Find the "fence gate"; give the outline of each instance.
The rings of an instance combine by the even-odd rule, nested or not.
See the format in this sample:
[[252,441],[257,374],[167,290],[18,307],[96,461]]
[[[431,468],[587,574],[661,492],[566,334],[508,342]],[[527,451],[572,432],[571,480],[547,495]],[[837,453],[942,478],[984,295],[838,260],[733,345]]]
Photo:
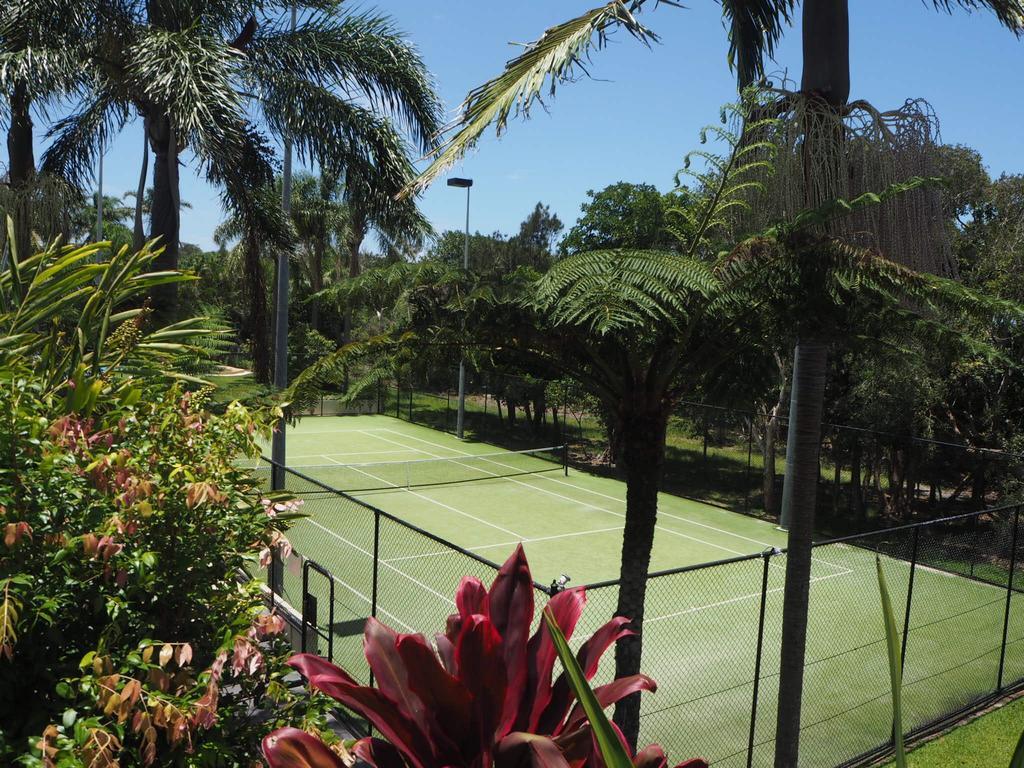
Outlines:
[[[313,652],[320,655],[320,640],[325,640],[327,644],[326,660],[333,663],[333,629],[335,622],[334,610],[335,600],[335,587],[334,580],[329,572],[313,560],[304,559],[302,569],[302,616],[301,649],[302,653]],[[310,591],[310,571],[314,571],[314,579],[326,581],[328,586],[327,627],[322,627],[320,623],[320,613],[323,609],[318,604],[317,596]],[[312,639],[312,650],[308,647]]]

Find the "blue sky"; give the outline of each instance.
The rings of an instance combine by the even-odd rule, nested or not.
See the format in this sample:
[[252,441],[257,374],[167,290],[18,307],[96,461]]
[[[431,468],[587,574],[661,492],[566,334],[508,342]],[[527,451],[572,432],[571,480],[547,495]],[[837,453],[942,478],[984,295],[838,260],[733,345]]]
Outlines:
[[[620,180],[651,183],[666,191],[686,152],[696,146],[699,127],[717,119],[719,105],[735,96],[735,81],[726,64],[727,43],[716,0],[687,0],[688,9],[662,6],[642,18],[663,40],[651,50],[623,35],[595,54],[588,78],[562,87],[546,112],[537,108],[529,121],[516,121],[499,141],[491,132],[452,174],[474,177],[471,228],[485,232],[514,230],[537,201],[548,203],[567,225],[574,221],[588,189],[598,189]],[[885,110],[899,106],[907,97],[929,99],[938,114],[944,141],[977,147],[993,173],[1024,171],[1020,134],[1024,119],[1019,78],[1024,69],[1024,45],[985,14],[956,11],[952,16],[932,11],[930,0],[857,0],[851,3],[852,95]],[[597,0],[380,0],[377,7],[393,16],[419,48],[452,115],[469,88],[496,74],[516,49],[511,43],[534,40],[544,28],[597,5]],[[182,197],[194,206],[183,212],[182,240],[212,248],[212,233],[222,214],[217,193],[187,168],[182,171]],[[141,153],[141,125],[130,125],[105,154],[105,193],[118,194],[136,187]],[[464,195],[440,182],[426,192],[421,205],[438,230],[464,226]],[[798,28],[788,32],[771,68],[799,79],[801,60]]]

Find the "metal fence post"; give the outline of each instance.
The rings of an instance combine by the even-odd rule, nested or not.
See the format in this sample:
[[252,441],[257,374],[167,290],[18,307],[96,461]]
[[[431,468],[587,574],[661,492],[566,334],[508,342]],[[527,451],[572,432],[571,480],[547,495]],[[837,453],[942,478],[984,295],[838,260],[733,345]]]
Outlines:
[[1014,508],[1013,521],[1013,529],[1011,537],[1011,544],[1010,565],[1007,582],[1007,588],[1002,635],[997,685],[997,692],[1002,692],[1008,630],[1015,569],[1020,515],[1020,506]]
[[776,553],[776,549],[768,549],[763,554],[763,565],[761,596],[759,615],[758,634],[756,650],[751,712],[747,756],[747,768],[752,768],[755,742],[760,678],[763,650],[763,644],[770,561],[771,557]]
[[408,415],[408,419],[410,423],[413,423],[413,389],[411,386],[409,390]]
[[396,411],[395,415],[396,419],[400,419],[401,395],[400,383],[396,381]]
[[911,563],[904,619],[900,661],[902,674],[905,664],[906,655],[910,624],[912,600],[915,581],[916,567],[918,556],[920,527],[915,527],[913,531]]
[[744,510],[749,513],[750,505],[750,476],[752,460],[753,424],[754,417],[752,412],[748,421],[747,460],[745,474]]

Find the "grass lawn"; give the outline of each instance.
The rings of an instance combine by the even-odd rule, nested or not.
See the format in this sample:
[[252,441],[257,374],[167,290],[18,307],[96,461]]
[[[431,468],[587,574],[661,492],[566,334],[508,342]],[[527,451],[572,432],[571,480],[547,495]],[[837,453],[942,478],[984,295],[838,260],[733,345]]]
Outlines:
[[[1018,739],[1024,728],[1024,699],[1019,699],[924,745],[907,755],[909,768],[1001,768],[1008,766]],[[890,762],[885,768],[892,768],[895,764]]]

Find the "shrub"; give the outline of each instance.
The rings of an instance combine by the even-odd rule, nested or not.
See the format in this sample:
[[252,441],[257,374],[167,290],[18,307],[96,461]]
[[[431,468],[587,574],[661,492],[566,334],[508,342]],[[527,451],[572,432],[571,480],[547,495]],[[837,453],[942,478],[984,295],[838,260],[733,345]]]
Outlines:
[[[561,632],[554,636],[544,622],[530,635],[534,614],[534,590],[528,565],[521,545],[502,567],[489,591],[477,578],[464,578],[456,594],[457,614],[449,617],[445,633],[435,636],[436,649],[420,634],[398,634],[371,617],[364,632],[364,648],[377,687],[362,686],[337,666],[310,654],[298,654],[289,663],[305,676],[311,685],[368,720],[383,738],[364,738],[350,746],[355,755],[376,768],[459,766],[475,768],[536,765],[556,766],[583,765],[599,759],[584,705],[575,699],[581,682],[595,677],[602,654],[621,637],[631,634],[624,617],[614,617],[582,645],[577,655],[579,680],[574,682],[564,671],[555,678],[556,640],[565,643]],[[340,768],[343,759],[308,733],[286,727],[269,735],[263,744],[270,768]],[[550,619],[568,637],[573,633],[586,601],[583,588],[558,592],[544,608]],[[592,690],[593,702],[603,709],[628,695],[657,687],[648,676],[635,675],[611,681]],[[664,754],[654,746],[641,751],[635,765],[656,766],[665,764]],[[689,768],[706,768],[704,761],[690,761]]]

